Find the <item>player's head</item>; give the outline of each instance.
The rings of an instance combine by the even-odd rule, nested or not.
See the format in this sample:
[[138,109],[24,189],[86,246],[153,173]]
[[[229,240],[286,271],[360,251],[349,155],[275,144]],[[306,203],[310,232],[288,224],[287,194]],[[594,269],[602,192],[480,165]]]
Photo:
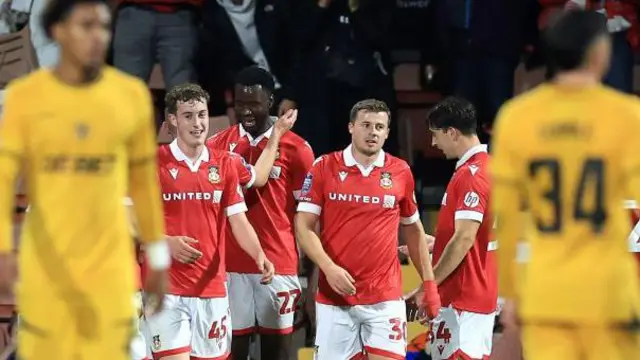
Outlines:
[[551,74],[555,75],[559,73],[578,71],[587,71],[600,79],[605,75],[608,69],[611,55],[611,42],[605,16],[594,11],[577,10],[565,11],[552,21],[544,32],[544,42],[548,64]]
[[374,155],[380,151],[389,135],[390,115],[390,111],[386,103],[382,101],[374,99],[368,99],[357,102],[352,108],[350,114],[350,119],[348,127],[350,133],[352,137],[352,145],[359,153],[369,156]]
[[198,85],[188,83],[175,86],[168,91],[165,97],[165,112],[170,126],[174,127],[178,140],[188,146],[196,147],[202,145],[206,140],[208,134],[209,122],[208,104],[209,98],[209,94]]
[[441,150],[447,158],[456,158],[460,156],[461,144],[465,142],[469,137],[477,137],[477,124],[476,111],[473,105],[468,101],[464,99],[456,97],[447,97],[432,108],[427,115],[428,126],[432,134],[432,145]]
[[74,65],[80,67],[86,72],[91,72],[100,68],[104,62],[111,38],[111,11],[105,0],[50,0],[42,14],[42,25],[49,37],[58,43],[61,47],[62,58]]
[[254,135],[266,131],[269,127],[269,111],[274,102],[273,93],[275,86],[275,82],[273,76],[267,71],[257,66],[251,66],[242,70],[236,75],[235,84],[235,103],[234,101],[235,112],[238,120],[246,131]]

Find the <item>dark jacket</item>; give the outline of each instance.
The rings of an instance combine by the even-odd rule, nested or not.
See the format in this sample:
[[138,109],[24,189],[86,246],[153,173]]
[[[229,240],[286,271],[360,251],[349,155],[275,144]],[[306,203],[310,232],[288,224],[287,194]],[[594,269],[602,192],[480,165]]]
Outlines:
[[[242,69],[255,64],[244,52],[243,45],[225,9],[219,5],[216,0],[208,0],[204,2],[202,13],[201,44],[201,53],[199,66],[202,85],[211,93],[213,112],[219,112],[224,92],[233,88],[235,76]],[[256,0],[255,20],[259,41],[269,64],[271,71],[283,87],[281,96],[295,101],[295,85],[292,81],[294,59],[297,53],[292,36],[292,12],[290,0]]]

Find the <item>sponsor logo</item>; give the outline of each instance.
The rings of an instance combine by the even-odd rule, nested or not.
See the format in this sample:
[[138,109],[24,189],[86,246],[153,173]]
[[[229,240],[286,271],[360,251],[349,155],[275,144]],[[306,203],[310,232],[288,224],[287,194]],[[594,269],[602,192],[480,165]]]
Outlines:
[[301,193],[302,196],[308,194],[312,186],[313,180],[313,176],[310,172],[305,178],[302,186]]
[[465,193],[465,195],[463,201],[464,205],[470,208],[473,208],[479,205],[480,199],[478,194],[472,191]]
[[[188,201],[192,200],[201,201],[211,201],[215,203],[219,202],[221,198],[222,194],[222,190],[217,190],[212,192],[183,192],[167,193],[163,193],[162,196],[163,200],[167,202],[172,201]],[[218,197],[218,201],[214,200]]]

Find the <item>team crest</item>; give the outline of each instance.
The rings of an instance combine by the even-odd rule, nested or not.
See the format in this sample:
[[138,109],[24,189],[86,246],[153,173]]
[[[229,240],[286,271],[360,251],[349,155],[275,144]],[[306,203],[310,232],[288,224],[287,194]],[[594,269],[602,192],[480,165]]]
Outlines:
[[382,172],[380,178],[380,186],[384,189],[391,189],[393,185],[391,174],[388,172]]
[[160,335],[154,335],[152,339],[153,345],[153,349],[157,351],[161,349]]
[[208,179],[210,183],[219,183],[220,181],[220,176],[219,172],[218,167],[214,166],[210,166],[209,168]]
[[89,132],[89,126],[83,123],[80,122],[75,125],[75,132],[78,139],[82,140],[84,139],[88,136]]

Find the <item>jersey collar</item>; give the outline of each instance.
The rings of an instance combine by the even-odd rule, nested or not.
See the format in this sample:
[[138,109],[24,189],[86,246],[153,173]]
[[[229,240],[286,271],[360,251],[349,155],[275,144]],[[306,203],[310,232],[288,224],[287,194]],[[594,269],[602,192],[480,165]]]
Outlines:
[[[273,131],[273,126],[272,126],[264,133],[260,135],[254,139],[243,127],[241,123],[239,123],[239,132],[240,138],[245,137],[245,136],[248,138],[250,145],[255,147],[256,146],[261,142],[263,138],[265,138],[269,139]],[[274,124],[277,119],[278,118],[272,117],[270,117]]]
[[366,167],[361,164],[357,162],[353,155],[352,150],[352,145],[350,145],[345,149],[343,151],[343,161],[347,167],[357,166],[358,168],[365,177],[370,174],[374,167],[383,167],[385,159],[385,152],[381,149],[376,159],[370,166]]
[[473,156],[479,153],[487,153],[487,145],[483,144],[479,144],[479,145],[474,146],[466,151],[459,159],[456,164],[456,169],[457,169],[463,165]]
[[205,146],[199,158],[194,162],[191,161],[177,145],[177,138],[170,143],[169,147],[171,152],[174,157],[178,162],[183,161],[185,162],[191,171],[195,172],[198,170],[201,163],[209,161],[210,158],[208,148]]

